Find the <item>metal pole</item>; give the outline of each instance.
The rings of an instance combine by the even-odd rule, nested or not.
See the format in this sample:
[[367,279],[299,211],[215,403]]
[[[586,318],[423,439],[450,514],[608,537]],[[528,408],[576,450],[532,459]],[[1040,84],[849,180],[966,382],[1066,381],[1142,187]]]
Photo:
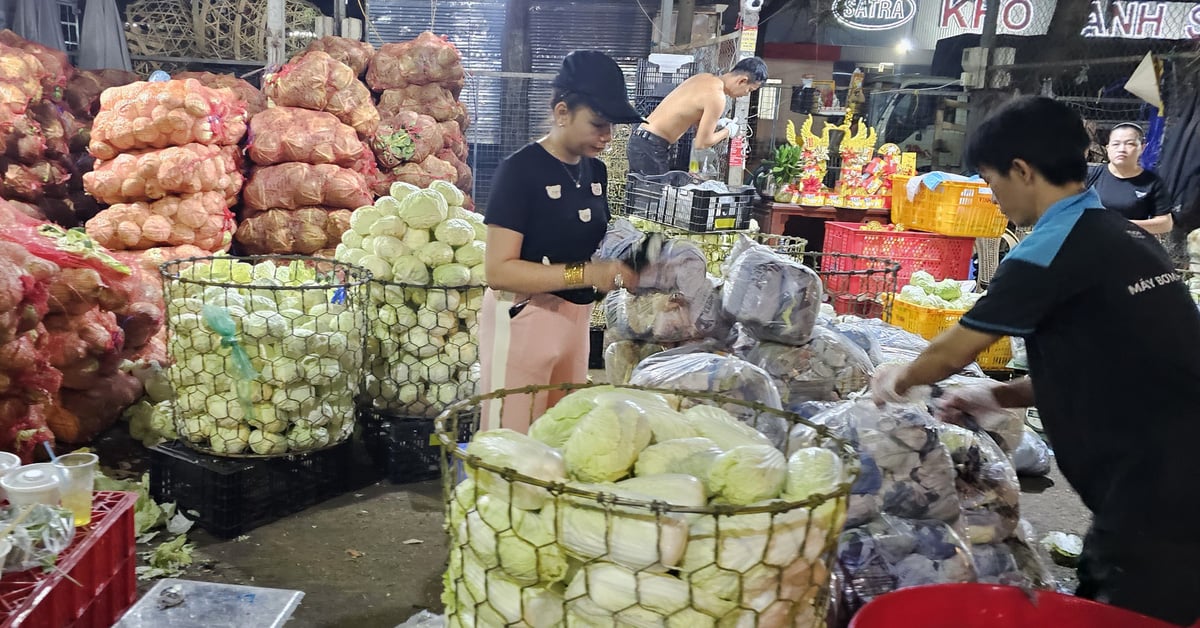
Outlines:
[[684,46],[691,44],[696,0],[679,0],[678,7],[678,12],[676,19],[674,40],[677,45]]
[[674,8],[673,0],[661,0],[660,6],[658,30],[659,30],[658,48],[662,51],[673,46],[673,32],[669,30],[670,21]]
[[333,8],[334,34],[338,36],[344,36],[343,28],[346,17],[346,0],[335,0]]
[[995,40],[1001,3],[1000,0],[991,1],[985,0],[985,7],[986,9],[980,43],[980,47],[989,51],[987,54],[990,58],[990,49],[995,46]]
[[267,66],[280,65],[286,62],[285,4],[284,0],[267,0],[266,37]]
[[[757,48],[759,15],[763,2],[759,0],[743,0],[740,5],[741,36],[739,42],[739,51],[735,58],[739,61],[754,56]],[[745,157],[748,152],[748,145],[743,135],[729,140],[730,154],[727,182],[732,185],[742,185],[744,181]],[[748,121],[750,102],[750,97],[743,97],[734,102],[734,118],[744,123]]]

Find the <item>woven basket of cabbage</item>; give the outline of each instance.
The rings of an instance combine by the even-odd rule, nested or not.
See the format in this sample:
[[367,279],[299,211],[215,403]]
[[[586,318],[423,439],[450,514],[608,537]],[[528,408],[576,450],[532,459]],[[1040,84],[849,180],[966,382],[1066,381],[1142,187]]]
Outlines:
[[[438,438],[442,440],[450,554],[442,592],[449,626],[675,626],[691,628],[710,626],[823,627],[831,554],[845,518],[849,490],[859,468],[851,446],[791,413],[710,393],[599,385],[570,385],[499,391],[454,404],[437,419]],[[455,442],[457,416],[482,404],[501,403],[524,394],[566,395],[532,425],[529,435],[503,429],[478,432],[462,449]],[[786,421],[791,439],[783,452],[751,426]]]
[[238,457],[272,457],[319,450],[341,443],[353,433],[356,397],[361,392],[368,271],[329,259],[297,256],[195,257],[161,265],[167,313],[168,350],[173,362],[167,373],[174,390],[173,417],[178,436],[193,449],[214,455]]

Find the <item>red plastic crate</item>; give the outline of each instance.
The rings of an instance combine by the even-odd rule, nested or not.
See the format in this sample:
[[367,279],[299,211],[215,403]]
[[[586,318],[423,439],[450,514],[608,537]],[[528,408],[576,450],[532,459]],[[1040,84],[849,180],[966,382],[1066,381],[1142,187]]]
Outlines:
[[58,556],[57,569],[48,572],[38,569],[4,575],[0,580],[0,615],[3,619],[2,627],[106,628],[112,625],[137,598],[134,511],[137,495],[129,492],[96,492],[93,501],[92,523],[77,529],[72,544]]
[[[975,238],[956,237],[908,231],[876,231],[861,229],[862,224],[845,222],[826,222],[823,252],[848,254],[889,259],[902,265],[897,276],[898,286],[906,285],[913,272],[924,270],[939,280],[950,278],[962,280],[968,279]],[[830,290],[853,294],[857,293],[878,292],[879,286],[861,286],[863,276],[830,276]],[[850,258],[835,258],[833,263],[844,265],[855,264],[862,267],[835,268],[831,270],[865,270],[867,261]]]

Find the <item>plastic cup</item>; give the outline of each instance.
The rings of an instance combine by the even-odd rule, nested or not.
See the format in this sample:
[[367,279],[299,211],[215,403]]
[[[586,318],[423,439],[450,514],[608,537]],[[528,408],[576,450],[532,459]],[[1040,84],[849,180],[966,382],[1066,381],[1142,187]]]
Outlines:
[[[8,452],[0,452],[0,478],[9,471],[17,468],[21,466],[21,459],[15,454]],[[0,487],[0,499],[7,499],[2,487]]]
[[98,455],[91,453],[72,453],[60,456],[53,464],[60,474],[60,492],[62,506],[72,512],[76,528],[90,524],[95,472],[98,465]]
[[60,500],[58,471],[50,463],[36,463],[10,470],[0,477],[0,485],[4,490],[10,504],[18,507],[38,504],[59,505]]

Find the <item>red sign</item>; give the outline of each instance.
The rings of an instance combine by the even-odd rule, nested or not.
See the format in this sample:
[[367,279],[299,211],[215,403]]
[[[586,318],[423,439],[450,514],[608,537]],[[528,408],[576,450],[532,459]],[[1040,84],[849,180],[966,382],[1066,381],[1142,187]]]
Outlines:
[[743,137],[737,136],[730,141],[730,156],[729,165],[732,167],[744,167],[745,163],[746,144]]

